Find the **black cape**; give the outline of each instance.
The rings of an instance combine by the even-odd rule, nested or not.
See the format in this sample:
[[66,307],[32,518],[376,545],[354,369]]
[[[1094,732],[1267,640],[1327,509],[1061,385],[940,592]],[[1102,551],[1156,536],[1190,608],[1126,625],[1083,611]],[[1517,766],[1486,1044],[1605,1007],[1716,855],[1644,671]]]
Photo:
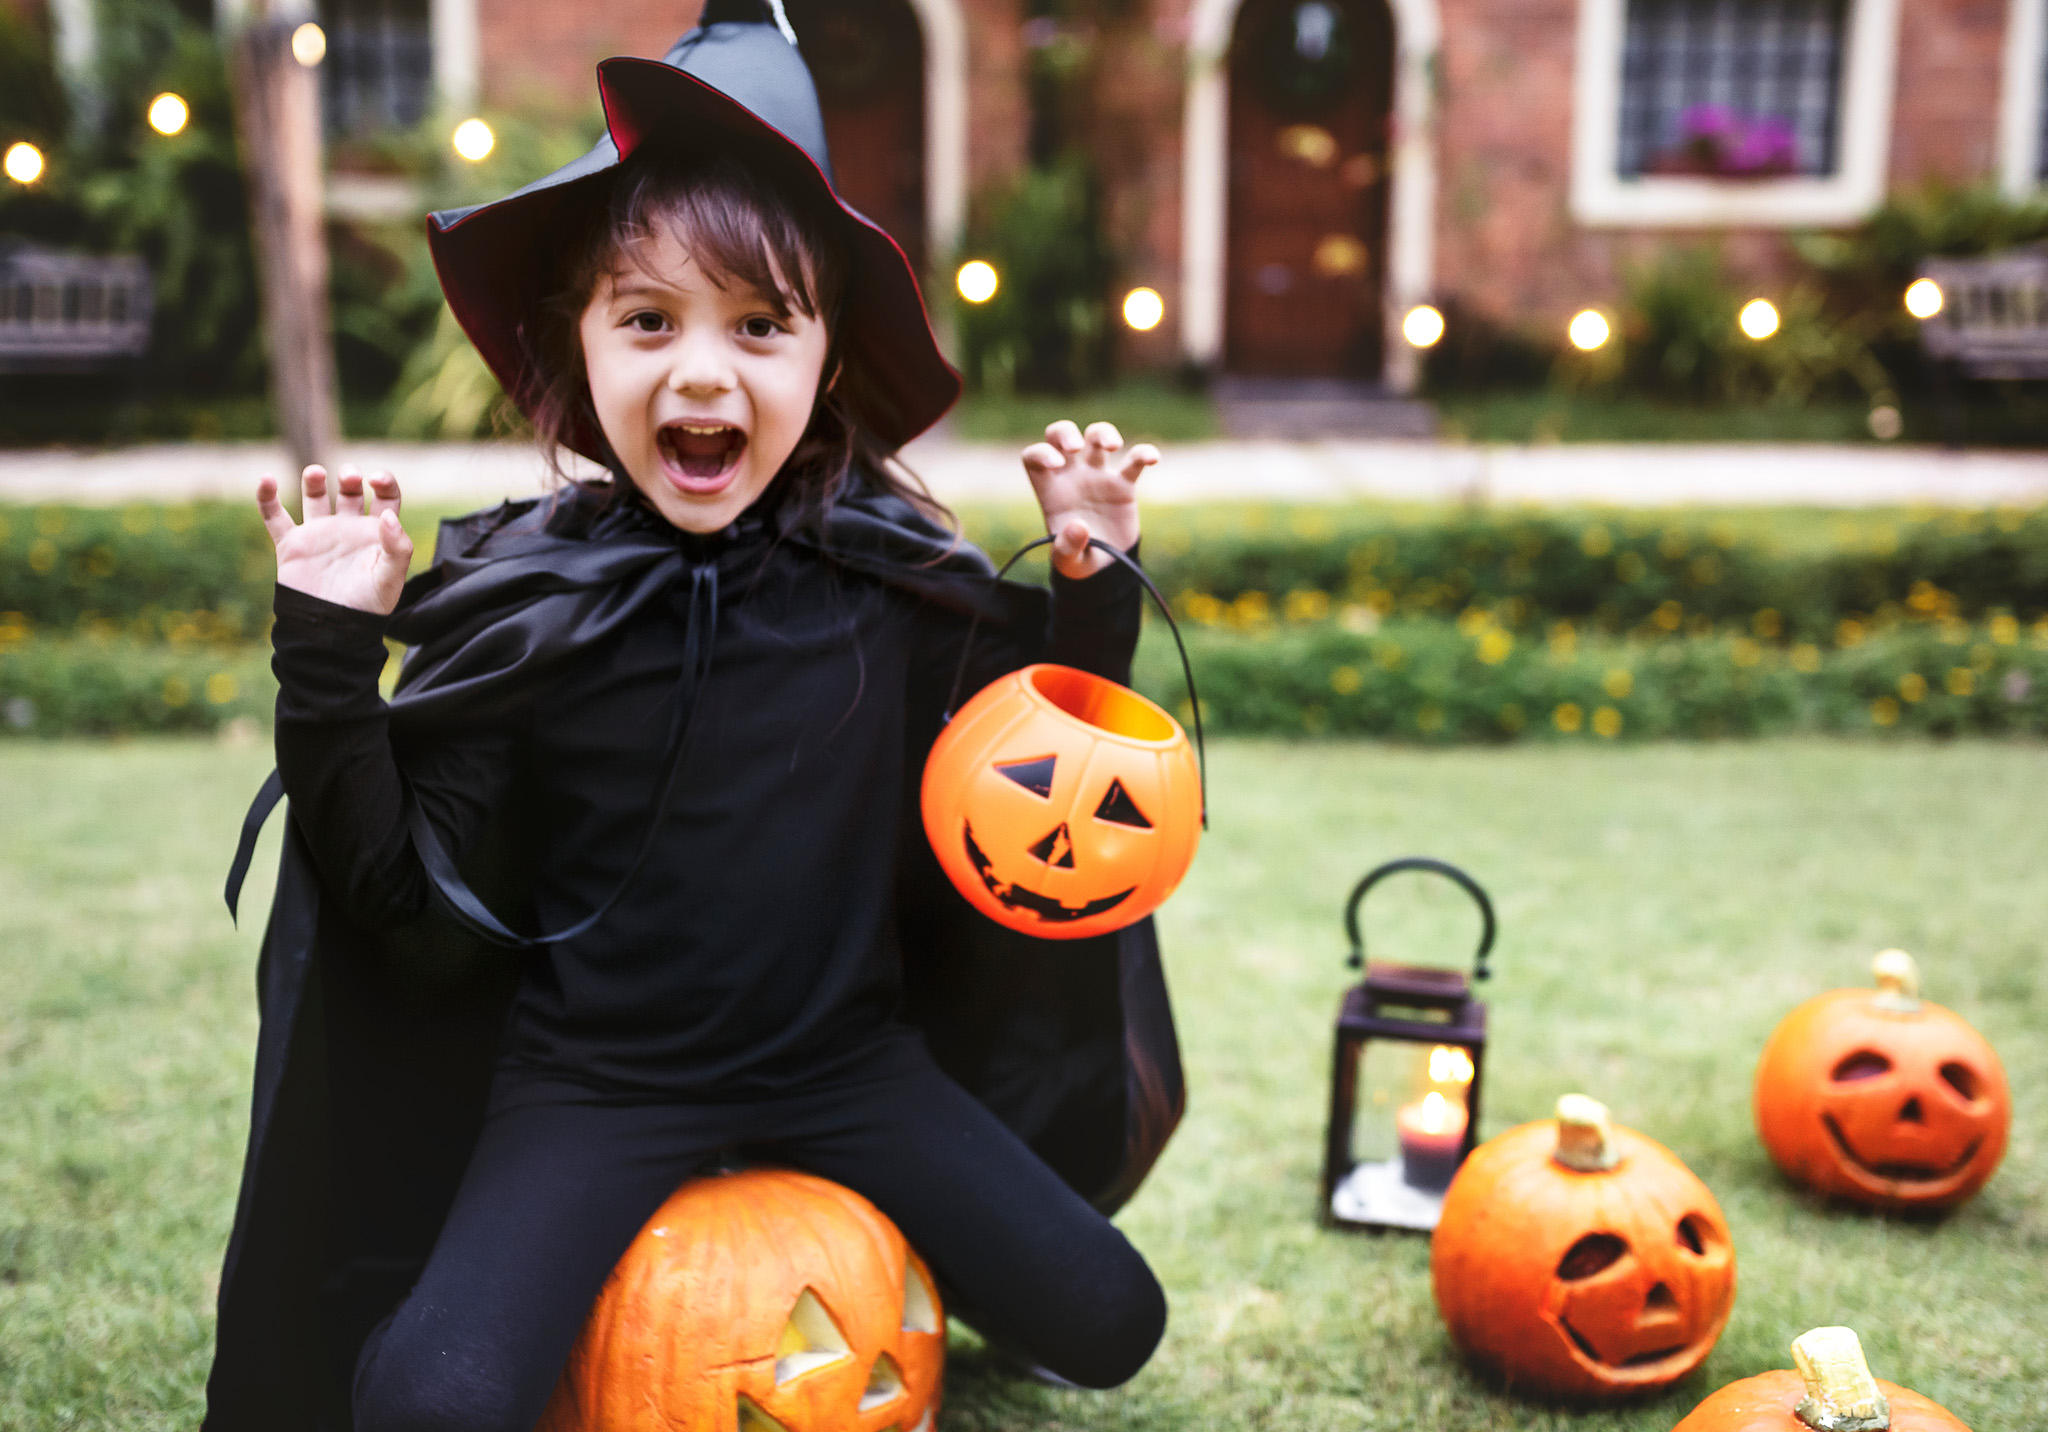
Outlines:
[[[325,902],[306,842],[290,821],[256,975],[260,1023],[246,1164],[220,1283],[215,1357],[207,1385],[206,1432],[286,1432],[349,1428],[348,1389],[361,1340],[410,1288],[432,1246],[475,1139],[520,957],[476,938],[439,910],[395,932],[368,933]],[[921,1028],[938,1063],[1026,1141],[1077,1191],[1107,1213],[1126,1202],[1160,1153],[1183,1111],[1185,1084],[1152,921],[1087,941],[1039,941],[977,914],[946,880],[923,837],[914,781],[942,718],[933,711],[929,730],[914,731],[896,901],[904,965],[904,1017]],[[591,492],[574,489],[442,523],[434,566],[410,582],[389,631],[412,648],[391,706],[395,746],[508,703],[669,586],[681,560],[673,540],[605,518]],[[995,580],[986,559],[897,498],[864,490],[834,504],[820,533],[785,532],[833,561],[1008,630],[1027,652],[1046,629],[1045,592]],[[517,908],[516,839],[492,849],[488,834],[462,869],[494,909]],[[278,791],[275,775],[252,810],[228,893],[232,909],[255,835]]]

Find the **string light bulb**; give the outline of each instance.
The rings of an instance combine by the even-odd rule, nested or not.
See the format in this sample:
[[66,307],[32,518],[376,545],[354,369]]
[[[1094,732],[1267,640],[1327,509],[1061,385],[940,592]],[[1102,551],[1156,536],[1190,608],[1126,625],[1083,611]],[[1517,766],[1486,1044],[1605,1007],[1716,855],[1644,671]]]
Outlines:
[[155,97],[147,111],[147,121],[153,130],[166,137],[173,136],[183,131],[189,121],[190,113],[187,103],[178,94],[166,92]]
[[1764,298],[1754,298],[1742,307],[1738,316],[1738,323],[1742,332],[1753,341],[1761,341],[1770,337],[1777,332],[1780,326],[1780,315],[1774,305]]
[[1904,294],[1904,305],[1911,316],[1924,321],[1938,315],[1944,306],[1945,296],[1941,288],[1933,279],[1921,277],[1908,286]]
[[1442,339],[1446,329],[1445,319],[1440,311],[1433,306],[1424,304],[1411,308],[1405,316],[1402,325],[1403,338],[1411,346],[1420,350],[1432,347]]
[[37,181],[44,172],[45,162],[41,151],[33,144],[21,140],[8,147],[0,164],[8,178],[19,184],[28,185]]
[[470,118],[458,125],[453,132],[451,140],[452,146],[458,156],[472,163],[480,162],[491,153],[495,145],[495,135],[487,123],[479,118]]
[[323,62],[327,49],[327,40],[323,29],[316,22],[308,21],[294,29],[290,43],[293,56],[302,67],[313,68]]
[[971,260],[961,265],[956,276],[956,287],[962,298],[971,303],[985,303],[995,295],[999,286],[999,277],[993,266],[983,260]]
[[1136,287],[1127,294],[1122,305],[1122,316],[1127,325],[1137,331],[1150,331],[1162,321],[1165,310],[1163,298],[1156,290],[1148,287]]
[[1592,352],[1605,345],[1611,336],[1611,328],[1606,317],[1593,309],[1584,309],[1574,316],[1568,326],[1568,337],[1572,344],[1582,351]]

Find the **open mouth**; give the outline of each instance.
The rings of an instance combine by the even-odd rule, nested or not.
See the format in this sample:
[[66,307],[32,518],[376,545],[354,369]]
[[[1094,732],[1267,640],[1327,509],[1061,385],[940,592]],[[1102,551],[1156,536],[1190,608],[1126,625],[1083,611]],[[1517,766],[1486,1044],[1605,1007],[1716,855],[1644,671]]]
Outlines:
[[1636,1354],[1619,1363],[1610,1362],[1599,1353],[1591,1342],[1564,1317],[1558,1316],[1558,1324],[1585,1358],[1599,1365],[1627,1371],[1636,1371],[1686,1354],[1692,1345],[1683,1343]]
[[1950,1166],[1943,1168],[1925,1164],[1901,1162],[1872,1163],[1859,1156],[1848,1142],[1839,1124],[1831,1114],[1822,1114],[1821,1120],[1839,1153],[1853,1166],[1880,1179],[1897,1183],[1930,1183],[1950,1178],[1963,1171],[1977,1155],[1982,1140],[1973,1140]]
[[681,421],[664,424],[657,433],[657,445],[666,474],[676,486],[692,493],[720,490],[736,471],[748,441],[746,433],[732,425],[713,422]]
[[1120,904],[1132,894],[1135,887],[1116,894],[1087,902],[1078,907],[1070,907],[1055,899],[1019,886],[1002,882],[994,873],[992,863],[974,840],[970,825],[963,824],[966,853],[988,891],[1006,909],[1028,911],[1049,923],[1070,923],[1104,913]]

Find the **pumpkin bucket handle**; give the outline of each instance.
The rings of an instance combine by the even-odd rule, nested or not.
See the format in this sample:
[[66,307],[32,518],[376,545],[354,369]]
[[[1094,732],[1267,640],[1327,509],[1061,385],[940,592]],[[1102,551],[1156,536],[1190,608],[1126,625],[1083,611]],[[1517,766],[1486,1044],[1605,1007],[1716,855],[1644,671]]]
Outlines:
[[1473,898],[1482,916],[1482,932],[1475,958],[1475,980],[1490,979],[1488,958],[1496,936],[1496,919],[1488,894],[1470,875],[1448,862],[1428,857],[1404,857],[1384,863],[1364,876],[1353,889],[1345,909],[1344,922],[1350,948],[1347,965],[1354,970],[1365,964],[1365,947],[1359,919],[1360,906],[1369,890],[1387,876],[1406,871],[1423,871],[1442,875],[1457,884]]
[[[1187,687],[1198,762],[1202,829],[1208,829],[1206,790],[1206,755],[1200,703],[1190,662],[1181,633],[1162,594],[1140,565],[1126,553],[1101,539],[1090,537],[1087,546],[1100,550],[1124,565],[1134,574],[1151,596],[1171,631],[1180,658]],[[974,639],[978,629],[980,614],[978,609],[971,618],[952,686],[944,710],[943,721],[949,723],[958,707]],[[993,580],[1000,582],[1023,556],[1035,549],[1051,544],[1055,539],[1049,535],[1030,542],[1019,548],[997,571]]]

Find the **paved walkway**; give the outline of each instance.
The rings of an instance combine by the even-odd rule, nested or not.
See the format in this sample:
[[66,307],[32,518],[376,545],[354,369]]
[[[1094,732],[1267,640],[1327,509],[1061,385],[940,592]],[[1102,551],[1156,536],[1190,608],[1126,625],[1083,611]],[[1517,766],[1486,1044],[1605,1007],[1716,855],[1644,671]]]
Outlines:
[[[1876,506],[1920,504],[1969,507],[2048,503],[2048,451],[1951,452],[1933,448],[1806,445],[1575,445],[1486,447],[1402,441],[1230,442],[1176,445],[1145,483],[1148,501],[1260,500],[1333,503],[1362,498],[1528,504]],[[282,449],[267,444],[178,444],[103,451],[0,450],[0,501],[65,501],[95,504],[247,496],[259,474],[286,470]],[[545,475],[536,452],[523,444],[348,444],[343,455],[367,468],[390,467],[409,496],[439,506],[532,494]],[[1024,500],[1029,494],[1016,457],[1023,444],[964,444],[928,438],[906,450],[905,459],[948,502]]]

